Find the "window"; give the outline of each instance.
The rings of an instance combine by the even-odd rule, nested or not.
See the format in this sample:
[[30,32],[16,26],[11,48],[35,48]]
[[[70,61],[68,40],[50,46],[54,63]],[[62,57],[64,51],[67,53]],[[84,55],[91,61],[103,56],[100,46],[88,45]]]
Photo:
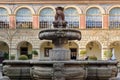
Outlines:
[[69,22],[68,23],[67,27],[70,28],[79,28],[79,20],[80,22],[79,14],[75,8],[68,8],[64,11],[65,15],[65,21]]
[[120,8],[112,8],[114,9],[110,10],[109,15],[109,28],[112,29],[119,28],[120,30]]
[[49,57],[49,51],[53,48],[44,48],[44,54],[45,52],[44,57]]
[[97,8],[92,8],[88,10],[86,14],[86,28],[102,28],[102,15],[99,9]]
[[0,8],[0,29],[7,28],[9,28],[9,16],[7,10],[3,8]]
[[16,28],[21,29],[31,29],[32,27],[32,14],[30,10],[26,8],[21,8],[23,9],[18,10],[16,16]]
[[51,28],[53,24],[54,18],[54,11],[50,8],[46,8],[40,11],[39,21],[40,19],[39,26],[41,28]]

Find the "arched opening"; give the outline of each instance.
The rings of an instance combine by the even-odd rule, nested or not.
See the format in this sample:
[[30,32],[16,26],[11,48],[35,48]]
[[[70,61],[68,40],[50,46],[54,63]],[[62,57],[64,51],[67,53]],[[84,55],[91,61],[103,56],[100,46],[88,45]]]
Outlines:
[[116,8],[111,9],[109,13],[109,28],[111,29],[115,29],[120,28],[120,7],[116,7]]
[[114,60],[120,61],[120,41],[116,41],[112,43],[111,43],[109,47],[109,48],[113,55],[112,55],[111,59]]
[[102,28],[102,14],[100,10],[99,9],[99,8],[94,7],[89,9],[88,9],[86,13],[86,28]]
[[2,41],[0,41],[0,64],[3,60],[8,59],[9,59],[9,48],[7,43]]
[[18,10],[16,14],[16,28],[19,29],[31,29],[32,27],[32,20],[33,22],[32,17],[32,12],[27,8],[22,8]]
[[96,56],[98,60],[101,60],[101,46],[99,42],[95,41],[93,41],[89,42],[86,46],[87,54],[87,56]]
[[5,28],[9,28],[9,16],[8,11],[4,8],[0,8],[0,29],[3,28],[1,29]]
[[32,51],[32,47],[31,43],[30,43],[26,41],[23,41],[19,43],[17,47],[18,51],[17,50],[18,54],[18,58],[20,55],[24,55],[28,56],[29,53],[30,55]]
[[53,42],[46,41],[44,42],[40,45],[40,59],[44,60],[45,59],[50,59],[50,56],[49,51],[54,47],[52,43]]
[[51,28],[54,20],[54,10],[53,9],[48,7],[49,8],[45,8],[41,10],[39,15],[39,19],[40,23],[39,21],[39,27],[42,28]]
[[64,14],[65,12],[65,19],[68,23],[68,26],[66,27],[71,28],[79,28],[80,19],[78,11],[74,8],[70,7],[70,8],[65,9]]

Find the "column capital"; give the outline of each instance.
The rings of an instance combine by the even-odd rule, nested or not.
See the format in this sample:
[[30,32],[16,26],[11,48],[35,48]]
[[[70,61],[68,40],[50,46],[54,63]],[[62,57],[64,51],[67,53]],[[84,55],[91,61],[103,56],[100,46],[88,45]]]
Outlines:
[[14,14],[9,14],[9,16],[17,16]]
[[85,15],[87,14],[80,14],[80,16]]
[[79,48],[81,52],[81,50],[86,50],[86,46],[85,48]]
[[39,14],[33,14],[33,16],[39,16]]
[[101,14],[104,15],[110,15],[108,14]]

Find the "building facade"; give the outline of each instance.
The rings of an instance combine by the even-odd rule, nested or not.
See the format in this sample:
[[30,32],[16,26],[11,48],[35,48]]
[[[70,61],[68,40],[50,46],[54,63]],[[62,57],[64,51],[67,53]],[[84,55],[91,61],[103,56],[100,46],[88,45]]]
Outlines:
[[49,28],[53,28],[53,26],[52,22],[54,21],[55,9],[55,8],[59,6],[64,7],[65,20],[68,22],[67,28],[74,28],[80,30],[82,34],[82,39],[79,41],[69,41],[69,43],[64,47],[71,50],[71,59],[81,59],[81,56],[80,51],[86,50],[87,52],[86,56],[88,56],[95,55],[98,59],[99,60],[105,60],[105,57],[104,52],[109,50],[110,51],[115,54],[114,55],[115,57],[119,62],[120,58],[120,0],[109,0],[105,1],[101,0],[1,0],[0,3],[0,53],[8,53],[10,58],[13,54],[17,60],[19,56],[25,54],[25,55],[29,54],[34,50],[38,51],[38,55],[36,59],[48,60],[49,58],[49,50],[53,48],[54,46],[51,41],[45,40],[39,40],[38,35],[40,30],[43,29]]

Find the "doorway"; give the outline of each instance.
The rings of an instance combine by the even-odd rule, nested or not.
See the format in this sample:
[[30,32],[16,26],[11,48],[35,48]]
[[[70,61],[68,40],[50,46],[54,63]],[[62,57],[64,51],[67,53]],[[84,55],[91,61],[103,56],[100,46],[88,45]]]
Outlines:
[[28,55],[28,47],[21,47],[20,50],[20,54],[23,55]]
[[71,60],[76,60],[77,56],[77,48],[70,48],[71,56]]

